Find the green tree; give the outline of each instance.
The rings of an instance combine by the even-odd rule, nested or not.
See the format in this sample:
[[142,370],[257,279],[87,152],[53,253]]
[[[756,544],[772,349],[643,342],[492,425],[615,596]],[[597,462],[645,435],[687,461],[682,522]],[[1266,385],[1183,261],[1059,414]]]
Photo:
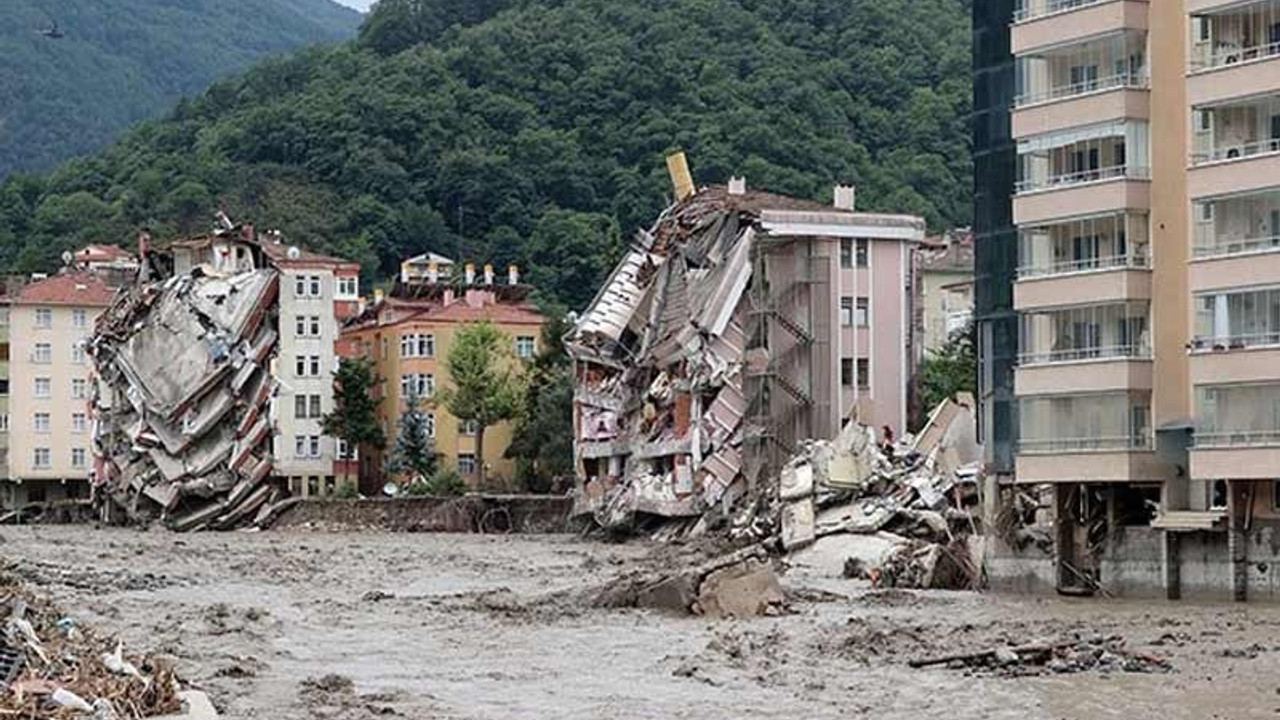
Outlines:
[[416,393],[410,393],[406,399],[406,408],[399,421],[399,430],[393,450],[389,468],[392,472],[408,474],[411,482],[424,481],[431,478],[436,472],[437,463],[433,439],[429,430],[428,418],[420,407],[420,400]]
[[540,219],[534,229],[527,250],[531,264],[530,282],[572,308],[583,309],[593,298],[598,288],[614,265],[623,249],[620,230],[615,220],[607,215],[559,210],[549,210]]
[[573,437],[572,416],[573,381],[570,362],[563,345],[563,338],[571,327],[563,312],[551,309],[543,311],[550,316],[541,333],[540,350],[527,371],[527,384],[517,417],[512,441],[506,453],[508,457],[516,460],[520,478],[526,489],[535,492],[547,492],[556,478],[570,475],[574,472],[572,444]]
[[935,353],[930,354],[921,364],[919,372],[922,411],[927,413],[943,401],[961,392],[976,393],[977,369],[975,346],[975,324],[970,322],[966,327],[953,333],[946,343]]
[[362,453],[370,449],[384,449],[387,440],[378,419],[377,404],[373,391],[381,382],[375,372],[372,362],[366,358],[341,358],[334,382],[335,407],[333,411],[322,418],[321,425],[326,434],[345,441],[348,448],[356,448]]
[[486,479],[484,448],[486,429],[496,424],[511,419],[516,415],[522,389],[519,379],[512,369],[513,362],[510,338],[488,322],[465,325],[456,332],[453,344],[446,360],[451,386],[443,389],[439,394],[442,404],[458,419],[476,423],[476,450],[480,486],[484,486]]

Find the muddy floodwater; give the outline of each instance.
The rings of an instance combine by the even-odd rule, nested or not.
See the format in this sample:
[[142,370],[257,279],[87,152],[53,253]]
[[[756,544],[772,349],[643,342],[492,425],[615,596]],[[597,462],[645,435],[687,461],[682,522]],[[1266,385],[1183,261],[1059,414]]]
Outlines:
[[[76,619],[122,637],[129,648],[168,655],[185,680],[208,691],[225,717],[281,720],[402,718],[551,719],[731,718],[1026,719],[1172,718],[1194,720],[1280,717],[1280,609],[1276,606],[1041,599],[963,593],[872,591],[864,583],[786,572],[782,582],[793,597],[792,613],[748,621],[712,621],[646,611],[598,609],[571,601],[574,590],[600,585],[660,550],[644,544],[604,544],[568,536],[473,536],[412,534],[279,532],[190,535],[77,527],[0,528],[0,553],[20,576],[52,595]],[[1123,636],[1129,649],[1169,659],[1169,673],[1019,673],[907,667],[913,657],[1065,637],[1073,633]]]

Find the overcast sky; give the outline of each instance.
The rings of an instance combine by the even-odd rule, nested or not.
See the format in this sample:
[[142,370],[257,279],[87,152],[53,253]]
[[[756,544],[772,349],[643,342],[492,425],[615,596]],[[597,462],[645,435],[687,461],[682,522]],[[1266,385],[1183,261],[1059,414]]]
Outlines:
[[354,8],[361,11],[367,11],[370,6],[376,1],[374,0],[338,0],[336,1],[342,4]]

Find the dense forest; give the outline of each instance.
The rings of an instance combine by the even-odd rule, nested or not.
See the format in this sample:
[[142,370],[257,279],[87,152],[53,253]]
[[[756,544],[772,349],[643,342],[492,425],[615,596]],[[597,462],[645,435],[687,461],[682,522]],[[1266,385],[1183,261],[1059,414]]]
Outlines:
[[862,209],[920,213],[936,228],[970,223],[968,0],[381,0],[354,41],[264,62],[240,77],[220,82],[160,120],[146,123],[103,152],[65,165],[46,176],[14,177],[0,187],[0,263],[17,270],[48,269],[64,249],[89,241],[129,242],[140,226],[162,237],[205,229],[216,207],[263,227],[279,227],[300,244],[360,260],[370,280],[391,274],[402,257],[428,249],[459,258],[521,263],[551,296],[575,307],[585,303],[626,238],[663,207],[670,190],[662,157],[673,148],[685,149],[699,183],[722,182],[732,174],[745,175],[750,186],[828,201],[835,182],[856,182]]
[[288,51],[319,42],[334,42],[354,37],[362,16],[329,0],[6,0],[0,22],[0,178],[14,171],[47,169],[69,158],[102,148],[134,123],[166,113],[180,97],[197,95],[215,80],[244,69],[266,55]]

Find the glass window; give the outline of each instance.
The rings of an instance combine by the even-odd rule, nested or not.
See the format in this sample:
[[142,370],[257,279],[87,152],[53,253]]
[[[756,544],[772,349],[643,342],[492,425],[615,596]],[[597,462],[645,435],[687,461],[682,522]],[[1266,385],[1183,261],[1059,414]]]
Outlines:
[[470,453],[462,453],[458,455],[458,470],[461,475],[474,475],[477,471],[477,464],[475,455]]
[[74,327],[82,329],[88,327],[88,321],[87,312],[83,309],[73,309],[72,313],[73,323]]
[[38,398],[50,398],[52,394],[51,389],[51,378],[34,378],[34,395]]
[[299,275],[295,277],[295,297],[306,297],[307,291],[307,285],[305,276]]
[[311,458],[318,458],[321,456],[320,437],[315,435],[309,436],[308,443],[308,447]]
[[845,296],[840,298],[840,322],[841,326],[852,326],[854,323],[854,297]]
[[857,267],[864,268],[869,266],[869,240],[866,238],[858,238],[856,241],[856,261]]
[[34,363],[47,364],[51,362],[51,345],[48,343],[36,343],[33,358]]
[[853,238],[842,238],[840,242],[840,267],[848,270],[854,266],[853,257]]
[[473,436],[478,434],[479,428],[479,424],[474,420],[461,420],[459,426],[459,431],[461,435],[468,436]]
[[1019,418],[1021,426],[1020,452],[1032,452],[1119,451],[1150,448],[1150,393],[1145,391],[1128,393],[1120,392],[1080,395],[1062,395],[1027,397],[1020,399]]
[[72,448],[71,453],[71,464],[73,468],[82,469],[87,467],[87,454],[85,448]]
[[77,342],[72,345],[72,362],[75,364],[84,364],[86,361],[86,351],[83,341]]
[[424,414],[426,432],[429,437],[434,438],[436,435],[436,417],[434,412],[428,412]]
[[35,432],[44,433],[50,432],[50,427],[51,425],[49,413],[37,413],[34,415],[33,428]]
[[87,381],[82,378],[74,378],[71,382],[71,395],[73,399],[83,399],[87,398]]
[[532,358],[535,353],[536,339],[532,336],[520,336],[516,338],[516,353],[519,358]]
[[427,358],[431,358],[435,357],[435,338],[433,334],[424,334],[419,337],[419,356]]
[[309,400],[310,412],[310,418],[320,419],[323,415],[322,410],[322,396],[317,394],[315,395],[311,395]]
[[73,413],[72,418],[72,430],[76,433],[82,433],[86,431],[87,427],[87,415],[84,413]]
[[870,368],[870,359],[866,358],[859,358],[857,361],[857,376],[858,387],[862,389],[866,389],[870,387],[870,381],[871,377]]
[[317,275],[309,277],[309,285],[310,295],[317,298],[321,297],[322,293],[321,288],[322,277]]
[[295,395],[295,418],[304,419],[308,418],[308,412],[307,397],[303,395]]
[[36,322],[36,327],[44,329],[52,327],[52,310],[48,308],[37,308],[35,312]]
[[47,469],[51,467],[51,452],[49,448],[41,447],[36,447],[33,453],[33,464],[35,468],[42,469]]
[[309,369],[311,377],[319,377],[321,373],[320,366],[321,368],[321,358],[317,354],[309,357]]
[[841,358],[841,384],[850,387],[854,386],[854,360],[851,358]]
[[869,298],[863,297],[858,297],[855,315],[855,321],[859,327],[869,327]]

